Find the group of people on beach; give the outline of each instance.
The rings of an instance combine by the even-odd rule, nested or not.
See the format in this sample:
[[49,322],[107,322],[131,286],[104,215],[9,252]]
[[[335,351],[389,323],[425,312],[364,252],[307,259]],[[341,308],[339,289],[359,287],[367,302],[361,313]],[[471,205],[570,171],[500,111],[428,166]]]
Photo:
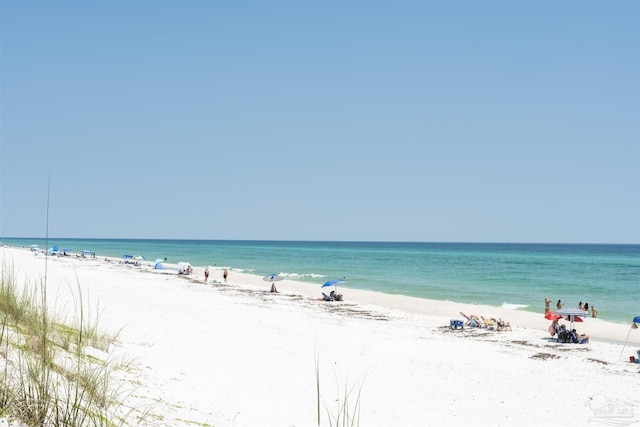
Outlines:
[[554,319],[549,327],[549,332],[552,337],[556,336],[558,342],[563,343],[587,344],[591,341],[589,335],[583,334],[578,334],[575,328],[570,331],[567,329],[565,324],[560,325],[558,319]]
[[591,308],[591,312],[590,309],[589,304],[585,302],[584,305],[581,300],[578,305],[578,308],[588,312],[590,311],[592,319],[593,318],[597,318],[597,311],[593,305]]
[[[585,344],[590,342],[590,338],[589,335],[583,334],[579,334],[576,329],[568,330],[564,324],[560,325],[558,320],[563,318],[560,316],[557,318],[553,319],[548,329],[551,337],[555,336],[558,342],[565,343],[572,343]],[[580,300],[578,307],[579,309],[585,311],[587,316],[589,314],[589,307],[588,303],[583,304]],[[545,305],[545,315],[549,313],[551,300],[547,298],[544,299]],[[562,309],[563,305],[562,301],[559,299],[556,304],[557,310]],[[594,307],[591,307],[591,317],[597,317],[597,312]]]
[[[204,283],[209,283],[209,280],[210,272],[208,268],[205,268],[204,273]],[[223,271],[223,277],[224,283],[227,283],[227,278],[229,273],[227,268],[224,268]]]
[[[578,305],[578,308],[588,313],[589,315],[589,310],[591,318],[597,318],[598,313],[594,306],[590,307],[588,303],[583,304],[581,300]],[[545,314],[549,313],[551,300],[546,297],[544,301],[545,303]],[[559,299],[556,304],[557,309],[560,310],[564,305],[560,299]]]
[[185,265],[184,267],[180,267],[178,274],[185,275],[189,275],[193,274],[193,269],[191,265]]
[[325,294],[324,292],[322,293],[324,302],[325,301],[341,301],[344,299],[343,298],[342,294],[338,294],[334,291],[336,290],[332,290],[329,295]]

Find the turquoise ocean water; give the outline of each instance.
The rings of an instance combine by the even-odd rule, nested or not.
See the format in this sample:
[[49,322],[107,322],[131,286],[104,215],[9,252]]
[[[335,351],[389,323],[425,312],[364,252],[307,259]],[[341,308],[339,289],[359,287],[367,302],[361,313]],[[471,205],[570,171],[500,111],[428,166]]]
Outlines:
[[35,243],[44,249],[53,245],[72,249],[75,254],[88,249],[100,256],[121,257],[125,254],[140,255],[151,261],[165,257],[172,263],[186,261],[195,266],[210,266],[251,273],[262,276],[273,273],[318,286],[330,279],[346,277],[347,282],[340,287],[346,294],[350,288],[439,300],[510,307],[516,309],[543,313],[545,296],[552,300],[552,308],[559,298],[568,306],[576,306],[580,300],[596,307],[602,320],[629,324],[634,317],[640,315],[640,245],[537,244],[343,242],[264,241],[149,240],[105,239],[61,239],[3,238],[4,245],[29,247]]

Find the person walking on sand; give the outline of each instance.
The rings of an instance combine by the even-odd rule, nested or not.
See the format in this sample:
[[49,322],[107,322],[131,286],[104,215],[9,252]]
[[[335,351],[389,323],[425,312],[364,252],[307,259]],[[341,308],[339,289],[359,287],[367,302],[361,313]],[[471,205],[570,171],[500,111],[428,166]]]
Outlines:
[[207,283],[208,283],[209,271],[207,267],[204,272],[204,276],[205,278],[204,282]]
[[223,278],[225,283],[227,283],[228,271],[226,268],[223,271]]

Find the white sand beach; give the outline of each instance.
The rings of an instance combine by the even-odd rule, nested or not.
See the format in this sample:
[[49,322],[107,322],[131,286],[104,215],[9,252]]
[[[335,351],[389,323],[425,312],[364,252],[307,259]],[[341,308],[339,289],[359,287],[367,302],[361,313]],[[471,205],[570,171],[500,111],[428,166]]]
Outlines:
[[[360,426],[573,426],[638,423],[640,414],[640,365],[628,362],[640,347],[640,330],[617,324],[590,318],[574,325],[579,332],[591,335],[590,344],[559,344],[547,334],[549,322],[542,314],[388,295],[340,288],[344,302],[320,302],[321,289],[309,284],[287,280],[277,282],[279,293],[269,293],[269,284],[257,276],[231,272],[227,283],[204,284],[203,267],[195,267],[193,276],[162,273],[112,260],[37,256],[25,249],[0,248],[1,265],[12,270],[19,283],[38,283],[47,274],[48,303],[71,317],[79,290],[91,315],[99,315],[99,329],[120,334],[108,357],[133,359],[135,368],[126,374],[133,389],[131,406],[149,405],[152,415],[142,425],[157,426],[318,426],[317,386],[319,382],[321,399],[320,426],[335,425],[340,405],[348,401],[348,411]],[[474,328],[449,329],[449,319],[462,319],[461,312],[508,320],[513,330],[500,332]],[[211,270],[210,281],[222,282],[221,270]]]

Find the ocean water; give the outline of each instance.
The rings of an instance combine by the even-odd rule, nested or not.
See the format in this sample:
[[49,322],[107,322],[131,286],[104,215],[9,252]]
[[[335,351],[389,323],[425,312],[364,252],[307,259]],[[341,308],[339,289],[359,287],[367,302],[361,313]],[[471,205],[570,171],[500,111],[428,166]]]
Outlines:
[[340,287],[345,294],[350,288],[439,300],[507,307],[514,309],[543,313],[545,296],[552,300],[552,309],[559,298],[567,306],[577,306],[580,301],[596,307],[600,319],[619,323],[630,323],[633,317],[640,315],[640,245],[541,244],[352,242],[258,241],[84,239],[27,239],[5,238],[1,241],[6,245],[27,247],[36,244],[43,248],[55,245],[72,249],[75,254],[88,249],[102,256],[121,257],[125,254],[140,255],[151,261],[162,257],[173,263],[186,261],[195,266],[209,266],[215,279],[217,269],[227,268],[262,276],[275,273],[319,287],[327,280],[346,277],[346,282]]

